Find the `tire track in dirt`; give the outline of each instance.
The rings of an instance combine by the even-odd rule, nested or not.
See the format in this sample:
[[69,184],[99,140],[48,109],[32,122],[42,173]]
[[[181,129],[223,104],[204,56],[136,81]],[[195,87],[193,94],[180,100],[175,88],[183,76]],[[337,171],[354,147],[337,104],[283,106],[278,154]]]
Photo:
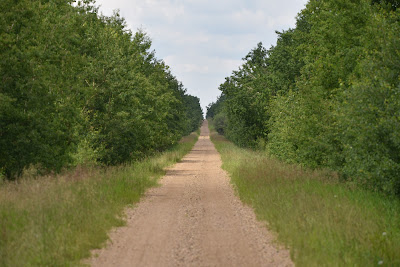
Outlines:
[[139,204],[134,208],[126,210],[127,220],[127,226],[113,230],[110,235],[111,241],[104,249],[93,251],[92,255],[99,255],[91,258],[89,263],[94,266],[293,266],[288,251],[278,247],[273,243],[274,237],[261,223],[257,221],[253,211],[250,207],[243,205],[234,193],[227,174],[221,168],[221,158],[209,138],[208,123],[205,121],[201,129],[201,136],[191,152],[180,162],[169,169],[161,181],[161,186],[149,190]]

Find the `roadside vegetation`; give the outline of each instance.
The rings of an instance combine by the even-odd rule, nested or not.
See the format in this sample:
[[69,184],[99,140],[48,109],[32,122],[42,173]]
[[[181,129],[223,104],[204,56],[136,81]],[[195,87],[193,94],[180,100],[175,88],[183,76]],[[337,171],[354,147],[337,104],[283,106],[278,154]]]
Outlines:
[[187,94],[185,89],[162,60],[156,58],[155,51],[151,49],[151,41],[144,31],[133,32],[127,28],[125,20],[117,12],[110,17],[99,14],[95,1],[75,1],[5,0],[0,3],[0,178],[11,180],[18,179],[26,169],[35,170],[39,176],[84,164],[115,166],[144,158],[152,153],[162,151],[175,145],[180,139],[198,128],[203,117],[198,98]]
[[127,28],[125,20],[116,12],[110,18],[99,13],[94,0],[76,1],[5,0],[0,2],[0,244],[0,266],[67,266],[79,264],[81,259],[88,256],[91,249],[100,247],[104,242],[111,227],[123,224],[123,208],[136,202],[148,187],[156,185],[159,177],[164,174],[164,168],[178,160],[192,148],[198,134],[187,135],[199,128],[203,118],[202,112],[198,98],[187,94],[186,90],[162,60],[156,58],[155,51],[151,49],[151,41],[144,31],[133,32]]
[[224,169],[229,173],[232,182],[242,201],[253,207],[259,220],[266,222],[267,227],[277,233],[278,242],[289,247],[293,261],[298,266],[400,266],[400,200],[396,198],[350,186],[339,181],[336,173],[324,170],[311,170],[295,164],[288,164],[270,157],[263,152],[238,147],[216,132],[212,130],[211,138],[221,155]]
[[3,181],[0,185],[0,266],[62,266],[79,265],[82,258],[90,257],[90,250],[103,246],[108,237],[109,230],[113,227],[124,225],[123,210],[138,201],[147,188],[157,185],[157,180],[165,174],[164,168],[178,161],[191,149],[198,138],[198,133],[193,133],[184,138],[173,148],[140,161],[116,167],[98,168],[83,167],[57,175],[51,175],[38,178],[31,177],[27,174],[17,181]]
[[215,130],[212,139],[222,156],[223,168],[228,171],[241,199],[253,207],[259,219],[266,222],[269,228],[278,233],[278,240],[290,248],[292,258],[298,266],[400,266],[400,96],[400,23],[400,6],[398,1],[386,0],[310,0],[297,17],[295,28],[277,32],[278,37],[276,45],[267,49],[260,43],[244,57],[242,66],[233,72],[220,86],[221,96],[207,107],[207,116]]
[[208,107],[207,117],[214,118],[218,132],[224,134],[229,140],[242,147],[261,148],[269,155],[289,163],[296,163],[311,168],[327,168],[337,172],[341,181],[359,186],[375,192],[382,192],[390,196],[400,196],[400,22],[400,5],[398,0],[310,0],[302,11],[297,15],[295,28],[277,32],[278,38],[276,45],[266,49],[260,43],[244,57],[243,65],[232,73],[219,88],[222,93],[219,99]]

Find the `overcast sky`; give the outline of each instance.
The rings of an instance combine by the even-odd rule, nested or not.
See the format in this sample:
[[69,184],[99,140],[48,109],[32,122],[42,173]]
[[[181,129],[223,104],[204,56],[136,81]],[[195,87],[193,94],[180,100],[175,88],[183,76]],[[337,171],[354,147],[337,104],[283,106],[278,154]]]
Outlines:
[[244,56],[261,41],[266,48],[276,44],[276,37],[275,30],[284,30],[295,26],[295,18],[298,12],[305,7],[307,0],[96,0],[101,12],[105,15],[112,15],[114,9],[118,9],[132,31],[142,28],[150,37],[158,59],[162,59],[169,65],[174,76],[183,83],[189,94],[199,97],[204,111],[206,106],[215,100],[220,93],[218,89],[219,85],[224,82],[224,78],[228,76],[241,65]]

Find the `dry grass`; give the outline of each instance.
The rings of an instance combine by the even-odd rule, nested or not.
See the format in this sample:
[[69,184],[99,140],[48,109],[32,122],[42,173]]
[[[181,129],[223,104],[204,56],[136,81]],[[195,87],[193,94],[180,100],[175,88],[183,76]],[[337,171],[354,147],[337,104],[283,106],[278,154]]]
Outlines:
[[182,137],[182,138],[179,142],[179,144],[185,143],[189,143],[193,141],[192,140],[198,137],[200,133],[194,132],[190,134],[190,135]]
[[82,258],[88,257],[91,249],[100,247],[107,239],[107,233],[112,227],[125,224],[121,216],[125,206],[137,202],[148,187],[156,185],[157,179],[165,173],[164,168],[180,160],[191,148],[197,139],[197,135],[191,135],[173,149],[142,161],[129,165],[102,169],[93,167],[89,168],[81,167],[57,176],[33,177],[26,177],[15,182],[1,182],[0,187],[0,266],[56,266],[79,265]]

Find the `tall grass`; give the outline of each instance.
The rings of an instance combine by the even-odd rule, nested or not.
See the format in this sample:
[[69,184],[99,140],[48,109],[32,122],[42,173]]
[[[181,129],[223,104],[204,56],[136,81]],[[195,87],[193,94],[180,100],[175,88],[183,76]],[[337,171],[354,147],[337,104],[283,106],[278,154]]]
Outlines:
[[29,178],[23,179],[16,182],[3,182],[0,186],[0,266],[56,266],[79,265],[81,259],[89,256],[92,249],[101,247],[107,239],[107,232],[114,226],[124,225],[123,208],[136,202],[148,187],[156,185],[158,178],[165,174],[164,168],[180,160],[192,147],[197,139],[198,134],[192,134],[181,141],[174,149],[129,165],[104,169],[88,168],[78,168],[74,171],[57,176],[41,177],[37,179]]
[[400,199],[389,198],[382,195],[350,187],[338,181],[334,173],[305,170],[298,166],[285,164],[279,161],[269,158],[265,153],[238,148],[218,134],[212,133],[212,140],[221,154],[223,163],[223,168],[228,171],[240,197],[243,201],[253,206],[259,219],[267,222],[268,227],[278,233],[278,240],[290,248],[292,260],[299,266],[400,266]]

